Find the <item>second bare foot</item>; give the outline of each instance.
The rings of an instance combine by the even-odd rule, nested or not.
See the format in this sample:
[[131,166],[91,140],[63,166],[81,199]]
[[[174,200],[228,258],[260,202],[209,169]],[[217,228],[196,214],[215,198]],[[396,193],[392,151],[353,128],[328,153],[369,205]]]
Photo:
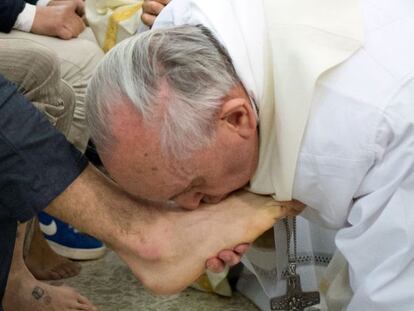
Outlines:
[[58,280],[75,276],[79,274],[81,270],[81,265],[62,256],[53,251],[50,247],[39,228],[38,223],[36,223],[35,226],[33,238],[26,259],[25,258],[26,265],[35,278],[39,280]]
[[97,309],[89,300],[81,295],[75,289],[65,286],[54,286],[38,281],[32,277],[28,271],[26,272],[10,275],[3,301],[3,306],[5,311],[13,311],[17,310],[22,311],[81,311],[96,311]]

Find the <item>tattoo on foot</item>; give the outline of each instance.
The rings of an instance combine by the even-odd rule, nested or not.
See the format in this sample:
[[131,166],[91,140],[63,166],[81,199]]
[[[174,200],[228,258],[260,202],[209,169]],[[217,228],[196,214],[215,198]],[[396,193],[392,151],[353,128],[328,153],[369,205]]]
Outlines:
[[38,300],[43,297],[43,296],[45,293],[45,291],[41,288],[37,286],[35,286],[32,292],[32,296],[37,300]]

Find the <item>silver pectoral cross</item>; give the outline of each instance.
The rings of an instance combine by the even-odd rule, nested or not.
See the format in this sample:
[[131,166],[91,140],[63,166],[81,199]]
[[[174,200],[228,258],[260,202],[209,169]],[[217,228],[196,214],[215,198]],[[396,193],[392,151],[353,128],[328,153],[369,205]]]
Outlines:
[[300,280],[300,276],[296,274],[289,274],[287,277],[287,291],[286,295],[274,298],[271,301],[271,309],[274,310],[297,311],[303,311],[304,308],[312,306],[320,302],[320,296],[318,291],[310,292],[303,292],[301,286]]
[[[306,308],[320,303],[320,296],[318,291],[310,292],[303,292],[300,281],[300,277],[296,272],[297,257],[296,224],[296,219],[294,216],[293,218],[285,219],[283,221],[285,225],[287,238],[287,249],[288,265],[286,281],[287,281],[287,292],[284,296],[276,297],[271,300],[270,305],[272,310],[297,311],[302,311]],[[290,245],[293,240],[293,251],[292,254]],[[289,222],[293,223],[290,229]]]

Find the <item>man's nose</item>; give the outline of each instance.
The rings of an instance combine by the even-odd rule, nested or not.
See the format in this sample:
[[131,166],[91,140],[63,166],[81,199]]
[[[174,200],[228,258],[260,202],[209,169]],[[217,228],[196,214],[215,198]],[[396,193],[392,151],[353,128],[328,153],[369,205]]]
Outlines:
[[189,194],[185,194],[178,197],[174,200],[177,204],[178,204],[183,208],[193,210],[199,207],[200,203],[203,198],[203,194],[201,193],[195,192],[197,193]]

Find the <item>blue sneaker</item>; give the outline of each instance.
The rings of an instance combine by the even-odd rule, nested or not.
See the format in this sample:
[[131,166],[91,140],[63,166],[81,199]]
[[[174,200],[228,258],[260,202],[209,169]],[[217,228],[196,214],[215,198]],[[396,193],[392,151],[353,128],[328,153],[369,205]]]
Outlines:
[[41,211],[38,215],[40,228],[49,244],[54,251],[60,255],[71,259],[80,260],[87,260],[96,259],[102,257],[105,253],[106,248],[102,242],[86,234],[80,232],[71,226]]

